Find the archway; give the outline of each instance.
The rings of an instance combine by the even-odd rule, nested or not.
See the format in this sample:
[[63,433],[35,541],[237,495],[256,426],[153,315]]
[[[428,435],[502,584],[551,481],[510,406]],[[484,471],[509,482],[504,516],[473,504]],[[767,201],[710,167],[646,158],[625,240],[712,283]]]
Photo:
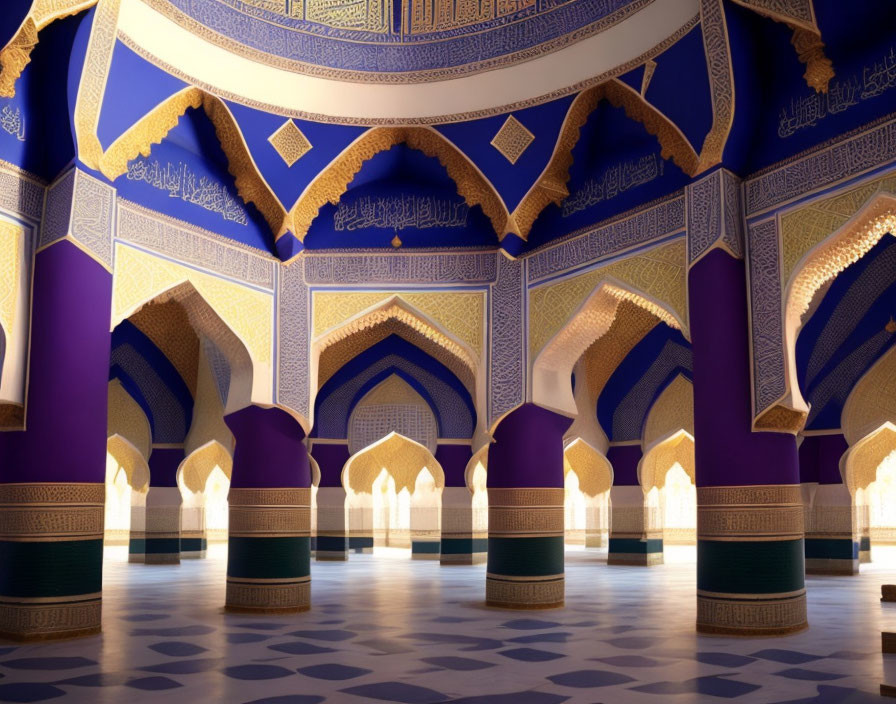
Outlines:
[[[782,228],[801,228],[801,236],[784,240],[793,243],[783,251],[784,308],[783,323],[783,344],[784,356],[782,367],[784,393],[755,422],[756,427],[784,429],[794,432],[802,427],[810,410],[799,385],[796,352],[797,337],[824,293],[826,286],[848,267],[866,255],[887,235],[896,232],[896,197],[890,191],[894,190],[893,180],[887,178],[853,188],[848,191],[813,204],[810,223],[805,223],[799,210],[782,220]],[[816,211],[827,212],[828,218],[820,222]],[[855,202],[863,203],[857,209]],[[822,222],[821,226],[812,224]]]
[[567,546],[582,546],[588,548],[606,547],[609,527],[609,494],[613,478],[612,469],[606,457],[580,438],[576,438],[564,449],[565,491],[565,542]]
[[410,548],[413,559],[438,559],[440,551],[441,517],[441,494],[445,484],[445,477],[440,465],[426,447],[397,433],[393,432],[352,456],[343,468],[342,479],[347,495],[346,502],[350,534],[368,537],[371,549],[384,548]]
[[664,554],[668,545],[696,545],[697,500],[695,478],[694,437],[685,430],[680,430],[657,442],[645,452],[639,467],[639,479],[646,499],[648,530],[663,540]]
[[218,440],[212,440],[190,453],[179,470],[178,483],[183,501],[181,509],[181,558],[205,558],[210,542],[226,542],[229,508],[227,496],[229,490],[233,463],[231,454]]

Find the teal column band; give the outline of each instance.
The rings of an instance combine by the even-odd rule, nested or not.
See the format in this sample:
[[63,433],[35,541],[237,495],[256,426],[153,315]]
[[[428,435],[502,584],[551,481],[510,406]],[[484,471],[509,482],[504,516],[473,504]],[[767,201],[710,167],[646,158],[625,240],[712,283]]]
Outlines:
[[697,631],[706,633],[747,635],[779,635],[799,631],[807,627],[802,501],[800,485],[764,485],[735,487],[698,487],[697,595],[698,599]]
[[24,641],[69,637],[99,633],[101,626],[101,604],[105,486],[101,483],[79,484],[0,484],[0,637]]
[[272,488],[268,489],[231,489],[228,497],[230,505],[230,532],[228,546],[227,584],[225,608],[230,611],[245,612],[269,612],[274,613],[304,611],[310,607],[310,488]]
[[521,609],[548,608],[562,605],[564,601],[564,488],[494,488],[489,490],[489,525],[486,597],[487,605]]
[[485,527],[487,519],[487,507],[473,505],[473,493],[464,485],[463,487],[447,487],[443,490],[440,541],[440,565],[468,565],[484,563],[487,558],[488,533]]

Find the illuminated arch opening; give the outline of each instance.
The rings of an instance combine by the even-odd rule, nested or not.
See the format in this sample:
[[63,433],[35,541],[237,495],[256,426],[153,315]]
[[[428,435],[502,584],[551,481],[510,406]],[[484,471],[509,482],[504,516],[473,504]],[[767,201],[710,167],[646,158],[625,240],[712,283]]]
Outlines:
[[605,456],[578,437],[566,446],[564,453],[565,496],[564,506],[565,514],[565,541],[567,545],[590,547],[604,547],[607,543],[607,536],[609,528],[609,494],[613,478],[612,468]]
[[350,458],[343,469],[342,482],[346,492],[346,502],[350,535],[366,539],[371,549],[396,548],[410,548],[414,559],[438,559],[440,554],[441,518],[441,495],[445,485],[444,474],[441,467],[427,448],[403,436],[393,432]]
[[696,545],[696,528],[697,506],[695,475],[694,438],[687,430],[680,430],[658,441],[644,453],[638,468],[639,481],[646,498],[648,529],[662,533],[664,545]]

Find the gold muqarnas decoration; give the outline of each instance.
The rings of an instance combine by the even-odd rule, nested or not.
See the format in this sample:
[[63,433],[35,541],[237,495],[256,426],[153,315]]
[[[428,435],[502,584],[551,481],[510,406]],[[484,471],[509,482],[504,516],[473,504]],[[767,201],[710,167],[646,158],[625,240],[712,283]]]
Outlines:
[[6,46],[0,49],[0,97],[12,98],[15,94],[15,84],[31,59],[31,53],[37,44],[39,31],[58,19],[75,14],[95,5],[98,0],[36,0],[17,32]]

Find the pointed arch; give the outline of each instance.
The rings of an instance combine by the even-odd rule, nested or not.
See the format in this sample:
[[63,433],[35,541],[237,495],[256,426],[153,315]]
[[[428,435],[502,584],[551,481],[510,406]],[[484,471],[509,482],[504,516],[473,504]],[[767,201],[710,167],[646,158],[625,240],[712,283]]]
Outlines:
[[236,190],[245,203],[253,203],[265,219],[276,238],[288,230],[287,212],[265,180],[253,159],[238,124],[226,104],[220,99],[196,87],[184,87],[154,107],[123,133],[104,151],[94,136],[90,141],[94,148],[84,150],[81,155],[85,164],[103,173],[108,179],[113,180],[126,173],[128,162],[140,155],[149,157],[153,144],[159,144],[178,123],[181,117],[190,109],[202,109],[214,126],[217,138],[228,161],[228,170],[234,180]]
[[411,439],[397,433],[393,432],[349,458],[342,471],[342,483],[343,487],[356,493],[371,493],[373,482],[385,467],[395,480],[396,492],[406,488],[413,493],[417,477],[425,466],[435,479],[436,488],[441,489],[445,488],[445,477],[441,466],[430,451],[424,446]]
[[152,449],[152,431],[150,422],[143,410],[138,403],[121,384],[117,378],[109,381],[107,397],[108,421],[107,437],[117,436],[126,441],[142,455],[147,462]]
[[309,364],[311,397],[309,407],[313,409],[316,396],[320,388],[321,358],[326,363],[325,371],[332,376],[334,363],[325,355],[330,348],[338,344],[340,353],[337,359],[343,359],[347,353],[351,359],[355,354],[348,352],[353,349],[351,340],[357,340],[365,349],[371,345],[364,342],[371,337],[370,331],[386,323],[402,326],[412,339],[408,340],[439,361],[444,361],[446,368],[461,371],[459,377],[470,392],[478,411],[479,389],[483,385],[479,372],[478,356],[468,345],[424,313],[408,303],[399,296],[395,295],[383,300],[323,333],[312,341]]
[[479,205],[491,222],[500,240],[508,233],[519,234],[502,199],[495,188],[476,166],[455,145],[432,127],[374,127],[356,139],[322,171],[310,183],[290,210],[289,217],[293,232],[299,240],[303,240],[319,211],[326,203],[337,204],[365,163],[377,154],[388,150],[397,144],[403,144],[428,156],[437,158],[457,187],[458,192],[470,207]]
[[38,41],[38,32],[55,21],[78,13],[95,5],[99,0],[56,0],[52,2],[35,2],[14,36],[5,47],[0,47],[0,97],[11,98],[15,96],[15,84],[31,59],[31,54]]
[[651,447],[682,430],[694,435],[693,385],[683,374],[679,374],[666,387],[653,404],[648,414],[643,431],[642,447],[645,453]]
[[853,446],[873,431],[889,422],[896,423],[896,347],[891,347],[859,380],[850,393],[844,405],[841,417],[841,427],[848,443]]
[[878,190],[861,205],[849,219],[818,242],[809,247],[793,267],[784,290],[784,361],[785,395],[767,411],[755,421],[756,427],[801,427],[808,413],[808,406],[799,387],[796,365],[796,343],[799,332],[806,321],[815,296],[840,273],[863,257],[886,235],[896,236],[896,194]]
[[840,466],[842,478],[854,498],[858,489],[865,490],[876,479],[876,470],[883,460],[896,450],[896,423],[887,421],[851,446],[841,459]]
[[[226,389],[226,400],[225,409],[228,413],[248,405],[251,401],[254,381],[255,365],[244,341],[218,313],[191,281],[187,280],[173,285],[134,305],[127,311],[120,313],[119,318],[126,319],[149,304],[177,301],[185,311],[189,322],[193,330],[201,340],[211,341],[227,362],[227,376],[220,382]],[[113,327],[121,320],[113,319]]]
[[580,138],[582,129],[590,116],[603,100],[607,100],[614,108],[623,108],[629,118],[641,124],[648,133],[656,137],[660,144],[662,158],[672,160],[690,177],[697,172],[698,156],[693,147],[675,123],[648,102],[636,91],[618,79],[613,79],[581,92],[571,104],[566,116],[549,162],[539,177],[514,210],[510,217],[515,224],[521,237],[526,239],[532,226],[542,210],[552,203],[559,206],[570,193],[567,186],[573,161],[573,151]]
[[112,456],[125,473],[129,485],[135,492],[145,492],[148,488],[150,480],[150,474],[147,460],[141,451],[136,448],[126,437],[116,433],[107,438],[107,453]]
[[178,472],[180,479],[178,483],[194,493],[199,493],[204,491],[208,479],[215,467],[219,467],[229,480],[232,475],[232,468],[233,464],[231,452],[217,440],[211,440],[188,455],[179,467]]
[[474,477],[477,468],[480,464],[487,475],[488,451],[489,443],[487,443],[478,450],[474,452],[465,469],[464,475],[465,483],[470,492],[474,494],[477,489],[477,479],[481,481],[481,485],[480,490],[485,490],[486,486],[484,477]]
[[615,320],[620,302],[627,301],[647,310],[663,322],[676,329],[682,329],[682,322],[667,304],[632,286],[612,277],[607,276],[602,278],[589,295],[562,327],[543,347],[532,364],[531,402],[562,413],[574,415],[577,411],[570,381],[572,370],[576,362],[593,343],[607,333]]
[[[350,452],[357,452],[381,438],[382,424],[386,421],[392,430],[425,446],[430,452],[434,452],[439,434],[438,411],[431,398],[426,398],[406,380],[401,370],[387,370],[382,380],[378,381],[356,401],[350,411],[347,436]],[[412,406],[418,412],[409,415],[404,409]],[[365,415],[365,409],[374,413]]]
[[574,472],[579,479],[579,486],[583,493],[592,498],[609,491],[613,482],[613,472],[611,464],[602,453],[580,438],[576,438],[565,447],[564,454],[564,474]]
[[695,476],[694,436],[686,430],[682,429],[656,441],[645,452],[638,466],[638,477],[641,488],[645,495],[655,487],[660,489],[664,487],[667,470],[676,463],[682,467],[693,483],[696,483]]

